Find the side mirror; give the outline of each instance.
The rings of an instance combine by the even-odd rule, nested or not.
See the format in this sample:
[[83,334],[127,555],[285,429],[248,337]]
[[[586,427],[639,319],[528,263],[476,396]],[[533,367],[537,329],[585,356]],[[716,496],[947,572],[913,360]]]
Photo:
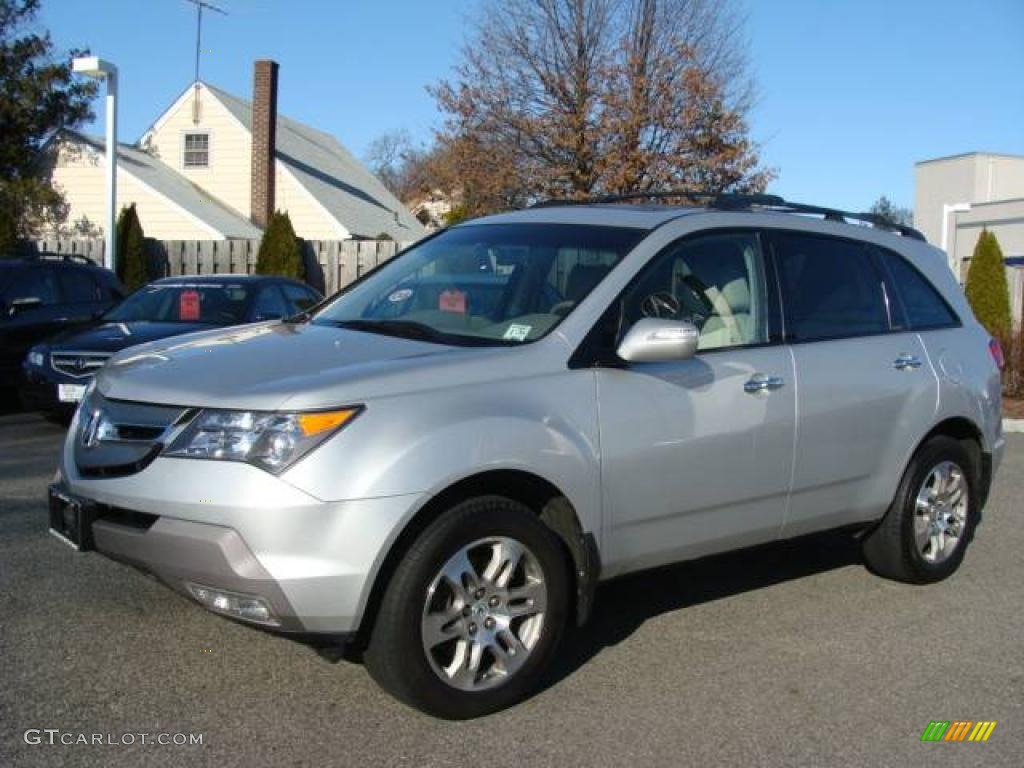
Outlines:
[[40,297],[23,297],[13,299],[10,304],[9,315],[13,317],[19,313],[40,307],[42,303]]
[[693,357],[698,350],[699,331],[692,323],[667,319],[645,318],[635,323],[628,331],[617,349],[618,356],[629,362],[658,362],[681,361]]

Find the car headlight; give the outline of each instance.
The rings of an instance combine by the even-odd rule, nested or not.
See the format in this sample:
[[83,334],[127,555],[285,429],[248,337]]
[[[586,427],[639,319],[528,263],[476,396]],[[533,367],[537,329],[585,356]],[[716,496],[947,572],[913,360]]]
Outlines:
[[280,413],[216,410],[202,410],[165,451],[165,456],[247,462],[274,473],[279,473],[314,449],[354,419],[362,411],[361,406],[335,410],[300,413]]
[[45,366],[45,352],[35,349],[28,351],[27,360],[30,366],[40,368]]

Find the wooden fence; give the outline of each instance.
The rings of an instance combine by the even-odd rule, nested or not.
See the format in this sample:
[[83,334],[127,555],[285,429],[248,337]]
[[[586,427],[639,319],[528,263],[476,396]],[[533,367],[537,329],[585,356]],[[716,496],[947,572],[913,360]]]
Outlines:
[[[194,241],[146,239],[150,275],[157,277],[202,274],[252,274],[255,270],[259,240],[215,240]],[[372,268],[389,259],[408,244],[391,241],[330,241],[308,240],[303,243],[307,282],[329,295],[344,287]],[[104,240],[38,240],[35,245],[39,250],[61,254],[78,254],[102,264],[104,253]]]

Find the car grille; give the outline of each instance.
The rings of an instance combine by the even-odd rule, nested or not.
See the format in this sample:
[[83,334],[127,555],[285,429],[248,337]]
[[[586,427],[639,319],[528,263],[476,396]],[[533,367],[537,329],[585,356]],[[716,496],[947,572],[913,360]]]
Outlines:
[[107,361],[111,357],[111,353],[62,351],[51,353],[51,365],[54,369],[66,375],[78,378],[88,378],[94,375]]
[[171,435],[195,414],[195,409],[111,400],[94,391],[80,407],[77,432],[74,436],[73,446],[75,462],[80,473],[87,477],[111,477],[128,475],[141,471],[158,455]]

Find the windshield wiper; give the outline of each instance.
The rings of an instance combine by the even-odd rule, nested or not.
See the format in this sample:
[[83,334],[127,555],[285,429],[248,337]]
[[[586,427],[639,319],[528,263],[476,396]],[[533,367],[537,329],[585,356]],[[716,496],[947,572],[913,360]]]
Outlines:
[[428,341],[438,343],[449,343],[447,335],[426,324],[413,321],[386,319],[373,320],[369,319],[356,319],[352,320],[335,321],[331,323],[337,327],[405,338]]

